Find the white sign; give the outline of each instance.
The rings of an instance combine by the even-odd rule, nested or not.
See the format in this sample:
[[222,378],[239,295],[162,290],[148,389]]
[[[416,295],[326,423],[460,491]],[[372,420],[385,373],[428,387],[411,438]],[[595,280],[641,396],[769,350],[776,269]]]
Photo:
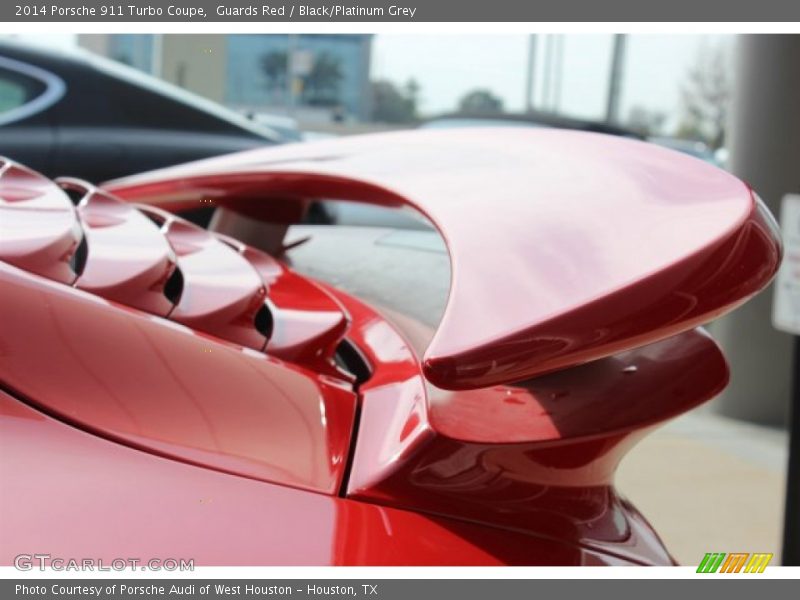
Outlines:
[[293,76],[302,77],[308,76],[312,71],[314,64],[314,56],[312,52],[308,50],[293,50],[290,55],[290,71]]
[[784,249],[784,258],[777,276],[773,300],[773,313],[772,318],[774,328],[800,336],[800,195],[792,195],[784,196],[782,203],[780,220]]

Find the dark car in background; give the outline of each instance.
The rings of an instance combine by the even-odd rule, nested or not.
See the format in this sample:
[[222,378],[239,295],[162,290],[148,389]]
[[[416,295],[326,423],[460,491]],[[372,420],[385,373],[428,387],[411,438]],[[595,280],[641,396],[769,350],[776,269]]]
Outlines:
[[458,112],[442,114],[424,121],[419,127],[426,129],[489,127],[541,127],[581,131],[605,134],[638,139],[644,139],[641,135],[632,130],[602,121],[581,119],[557,114],[535,111],[519,113],[475,112]]
[[94,182],[98,182],[143,171],[286,141],[279,133],[217,104],[121,64],[78,50],[56,52],[3,41],[0,45],[0,153],[21,162],[51,177],[68,173]]

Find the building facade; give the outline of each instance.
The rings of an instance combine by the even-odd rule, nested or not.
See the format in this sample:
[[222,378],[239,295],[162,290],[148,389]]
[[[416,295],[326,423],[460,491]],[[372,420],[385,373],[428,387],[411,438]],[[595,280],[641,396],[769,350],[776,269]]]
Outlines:
[[[227,35],[227,80],[225,101],[227,105],[256,110],[260,107],[285,105],[293,101],[300,106],[327,108],[341,107],[348,116],[365,121],[369,116],[369,68],[371,52],[371,35]],[[288,56],[297,57],[296,61],[288,60]],[[293,91],[295,96],[293,100],[289,97]]]
[[371,113],[369,83],[372,39],[370,35],[282,34],[193,35],[102,34],[79,36],[80,45],[97,53],[157,76],[191,91],[239,110],[258,112],[314,111],[356,121],[368,120]]

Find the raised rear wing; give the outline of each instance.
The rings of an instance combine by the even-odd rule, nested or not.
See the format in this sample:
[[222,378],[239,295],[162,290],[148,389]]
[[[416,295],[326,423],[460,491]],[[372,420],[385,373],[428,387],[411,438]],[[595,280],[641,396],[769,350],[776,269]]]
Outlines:
[[470,389],[521,380],[601,358],[685,331],[714,318],[740,304],[767,284],[780,263],[781,249],[776,224],[748,186],[730,174],[691,157],[634,140],[589,133],[508,128],[390,133],[262,149],[205,160],[111,182],[105,187],[121,197],[172,209],[198,207],[202,201],[266,221],[280,221],[287,205],[326,197],[417,209],[433,222],[447,243],[452,269],[449,298],[441,323],[423,359],[426,379],[444,389]]

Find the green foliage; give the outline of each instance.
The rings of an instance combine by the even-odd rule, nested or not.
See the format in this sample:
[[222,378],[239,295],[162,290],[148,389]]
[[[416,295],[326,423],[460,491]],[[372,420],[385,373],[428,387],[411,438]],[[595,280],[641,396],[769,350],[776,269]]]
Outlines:
[[663,112],[649,109],[637,105],[630,109],[626,126],[633,131],[645,137],[661,134],[668,115]]
[[261,59],[261,68],[267,79],[268,87],[273,90],[277,88],[283,88],[286,86],[287,66],[287,53],[282,51],[273,51],[264,55]]
[[503,101],[489,90],[481,88],[470,91],[460,99],[458,108],[460,113],[485,114],[502,113],[504,110]]
[[315,57],[311,71],[303,80],[303,98],[306,103],[319,106],[333,106],[339,104],[339,86],[343,76],[339,59],[327,53],[323,52]]
[[731,95],[728,66],[722,47],[709,48],[705,47],[699,52],[696,62],[687,73],[686,79],[681,89],[682,103],[682,115],[676,133],[678,137],[703,141],[712,149],[718,149],[723,145],[728,111]]
[[373,81],[371,85],[372,101],[372,120],[378,122],[397,124],[413,123],[417,118],[417,106],[419,90],[419,84],[411,78],[403,88],[399,88],[393,83],[386,80]]
[[[310,72],[304,76],[296,77],[298,95],[304,104],[319,106],[335,106],[339,104],[339,87],[344,75],[338,58],[326,52],[314,56]],[[261,69],[267,80],[267,87],[273,94],[277,91],[284,92],[288,87],[288,54],[284,51],[271,51],[262,57],[260,63]]]

